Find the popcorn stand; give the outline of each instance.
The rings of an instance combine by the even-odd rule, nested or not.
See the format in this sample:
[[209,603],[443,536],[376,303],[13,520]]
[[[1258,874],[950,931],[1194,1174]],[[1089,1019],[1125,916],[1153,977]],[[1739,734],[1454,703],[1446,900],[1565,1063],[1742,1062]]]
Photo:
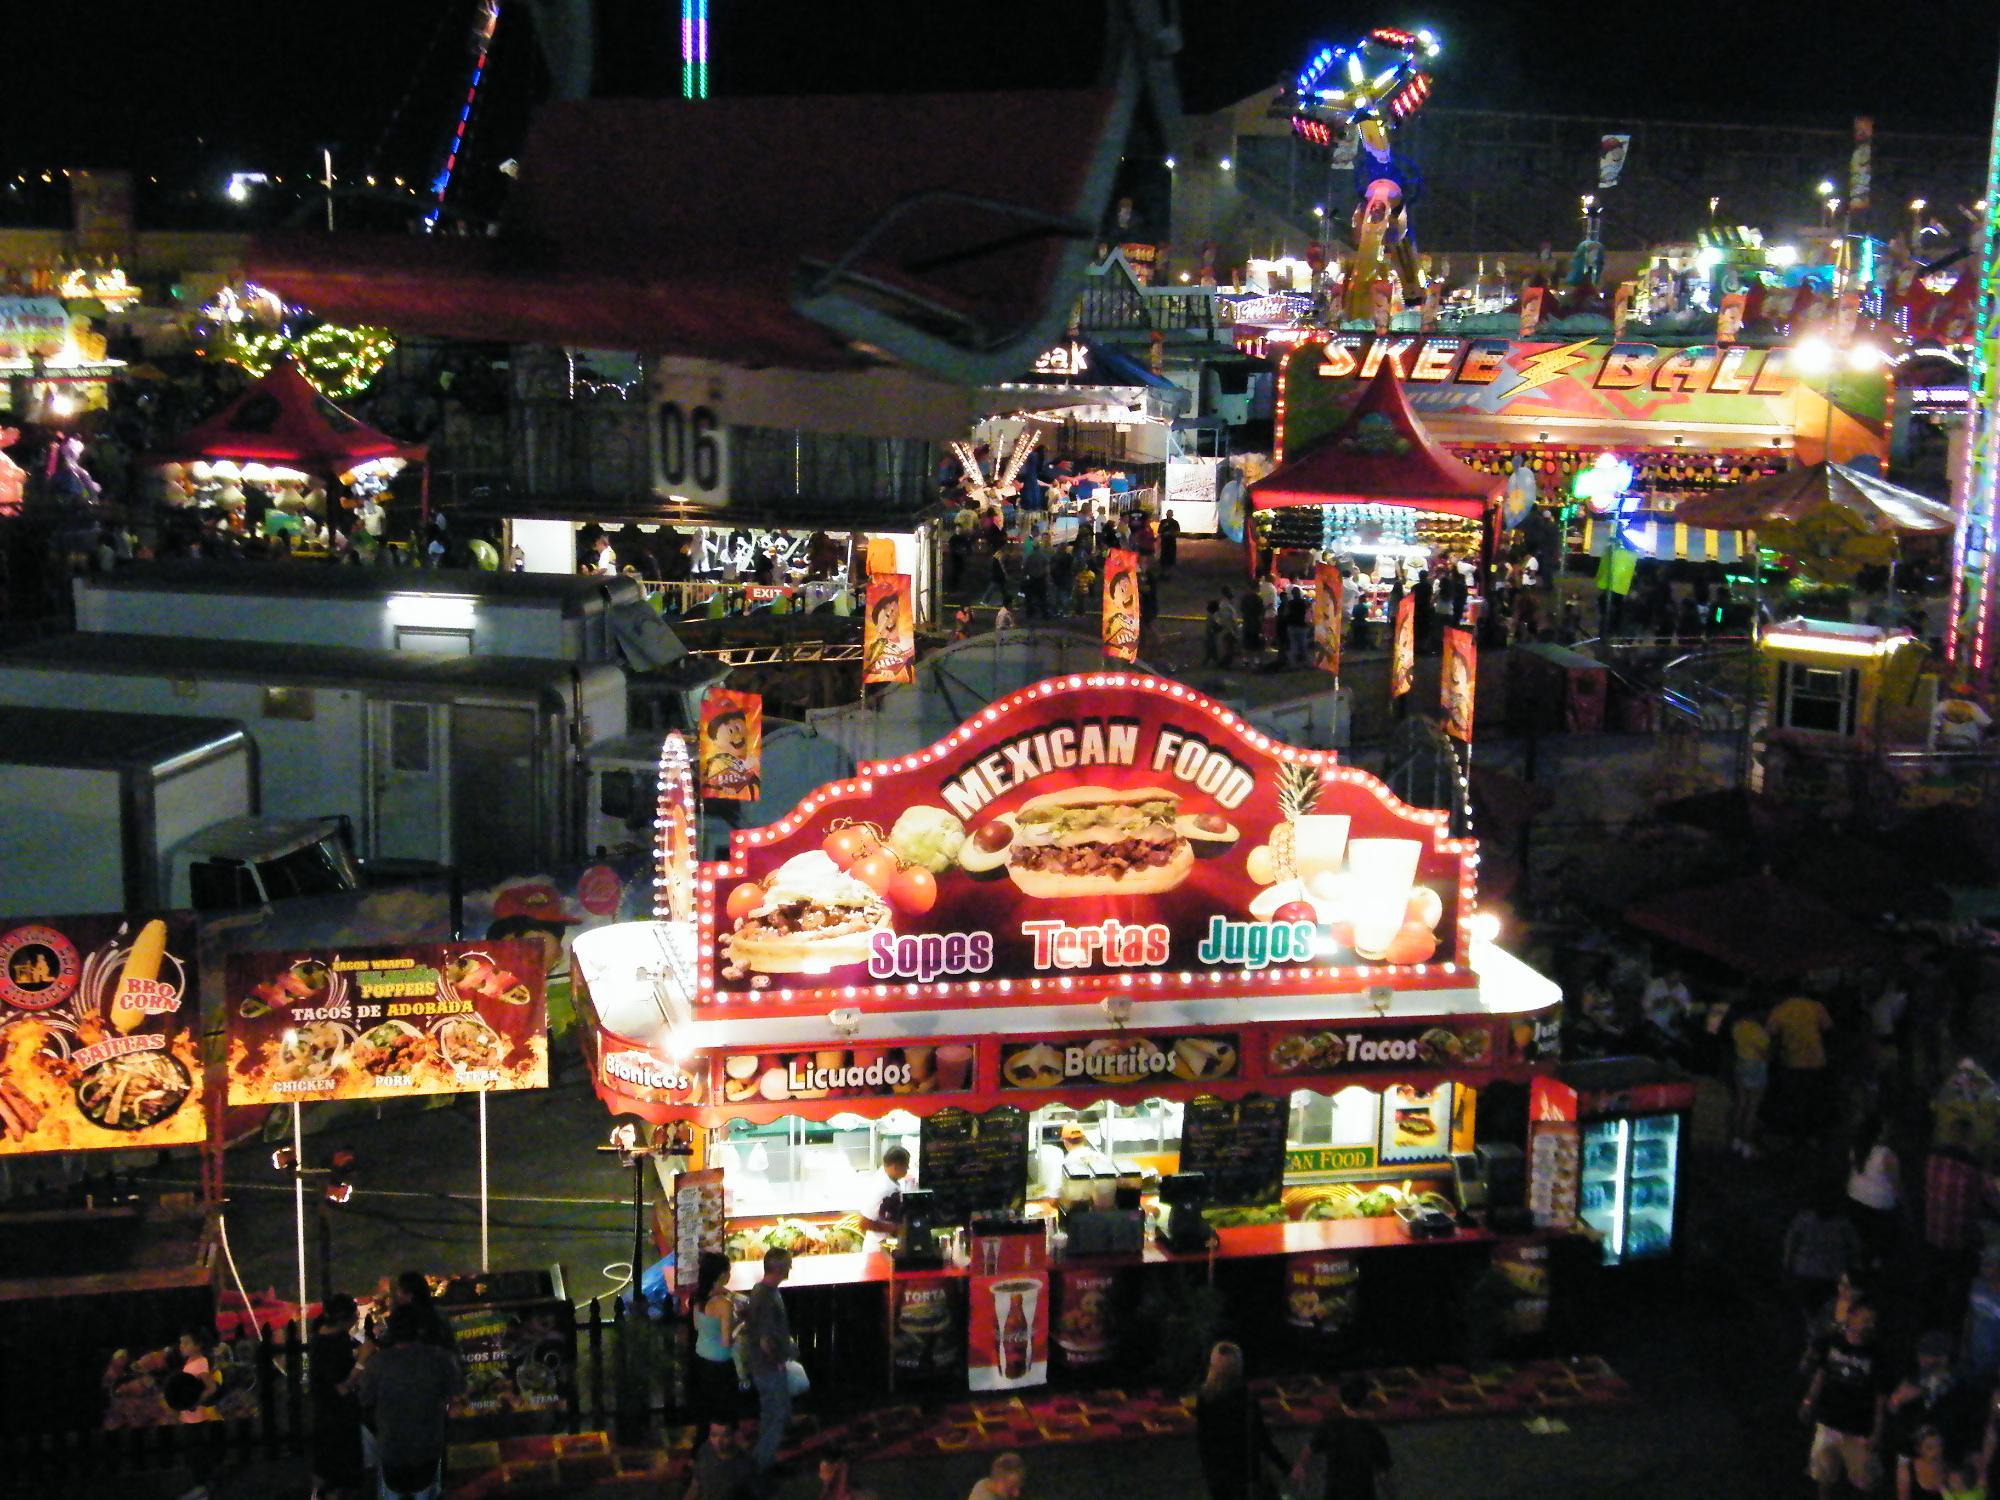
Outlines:
[[[1434,1280],[1453,1251],[1487,1269],[1497,1247],[1569,1235],[1527,1213],[1521,1169],[1528,1082],[1554,1066],[1558,990],[1497,946],[1476,913],[1477,845],[1330,754],[1283,745],[1185,685],[1132,672],[1046,679],[984,709],[937,743],[817,790],[777,824],[735,833],[726,862],[693,863],[695,804],[685,745],[669,739],[662,756],[658,919],[580,934],[574,958],[595,1088],[610,1110],[693,1136],[657,1226],[685,1290],[697,1248],[729,1249],[744,1287],[768,1245],[796,1252],[788,1293],[809,1366],[838,1343],[845,1373],[879,1362],[883,1380],[1003,1389],[1119,1364],[1143,1337],[1156,1277],[1203,1274],[1272,1338],[1323,1336],[1392,1310],[1400,1260]],[[911,1153],[892,1236],[863,1235],[881,1197],[881,1154],[897,1144]],[[1489,1140],[1477,1117],[1481,1091],[1512,1089],[1514,1136]]]

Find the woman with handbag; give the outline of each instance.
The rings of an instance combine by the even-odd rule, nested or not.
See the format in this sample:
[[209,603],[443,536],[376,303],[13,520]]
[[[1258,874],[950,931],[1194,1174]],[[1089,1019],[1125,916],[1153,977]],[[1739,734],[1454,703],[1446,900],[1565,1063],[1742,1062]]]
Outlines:
[[1219,1341],[1211,1351],[1207,1372],[1196,1398],[1197,1449],[1211,1500],[1265,1500],[1279,1492],[1270,1470],[1283,1472],[1286,1460],[1269,1435],[1259,1403],[1245,1379],[1243,1351],[1236,1343]]

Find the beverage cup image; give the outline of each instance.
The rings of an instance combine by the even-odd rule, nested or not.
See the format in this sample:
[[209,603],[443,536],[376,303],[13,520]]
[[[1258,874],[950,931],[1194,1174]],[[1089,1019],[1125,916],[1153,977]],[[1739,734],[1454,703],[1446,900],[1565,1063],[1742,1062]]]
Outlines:
[[1403,923],[1421,852],[1421,842],[1412,839],[1366,838],[1350,840],[1347,845],[1348,872],[1353,885],[1355,950],[1362,958],[1380,958]]
[[1037,1311],[1041,1289],[1040,1281],[1028,1277],[994,1282],[990,1289],[994,1300],[998,1371],[1002,1380],[1016,1381],[1026,1378],[1036,1362],[1034,1343]]
[[1331,876],[1339,873],[1346,850],[1351,819],[1347,815],[1307,814],[1295,819],[1295,861],[1299,878],[1311,889],[1315,876]]
[[946,1044],[935,1048],[933,1064],[936,1091],[946,1093],[962,1092],[969,1087],[973,1050],[970,1046],[961,1044]]

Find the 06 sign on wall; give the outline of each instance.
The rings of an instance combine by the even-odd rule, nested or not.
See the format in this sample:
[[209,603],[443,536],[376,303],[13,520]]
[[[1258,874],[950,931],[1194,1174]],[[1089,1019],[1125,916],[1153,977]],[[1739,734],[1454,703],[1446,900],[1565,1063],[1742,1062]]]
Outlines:
[[649,438],[654,495],[660,498],[679,498],[706,506],[720,507],[729,505],[730,472],[727,424],[723,410],[724,383],[700,362],[663,359],[657,363],[653,379],[653,419]]

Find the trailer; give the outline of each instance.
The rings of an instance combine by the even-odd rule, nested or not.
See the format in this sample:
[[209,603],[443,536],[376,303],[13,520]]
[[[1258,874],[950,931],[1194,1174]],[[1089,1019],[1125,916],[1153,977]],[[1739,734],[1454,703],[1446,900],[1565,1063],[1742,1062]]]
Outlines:
[[371,861],[417,861],[453,866],[468,875],[495,875],[578,860],[588,853],[589,753],[597,742],[620,738],[626,730],[626,681],[620,667],[505,657],[446,657],[388,650],[132,634],[82,633],[43,639],[0,654],[0,706],[58,712],[120,710],[182,719],[230,719],[245,727],[259,761],[263,815],[278,818],[346,817],[355,829],[358,852]]

